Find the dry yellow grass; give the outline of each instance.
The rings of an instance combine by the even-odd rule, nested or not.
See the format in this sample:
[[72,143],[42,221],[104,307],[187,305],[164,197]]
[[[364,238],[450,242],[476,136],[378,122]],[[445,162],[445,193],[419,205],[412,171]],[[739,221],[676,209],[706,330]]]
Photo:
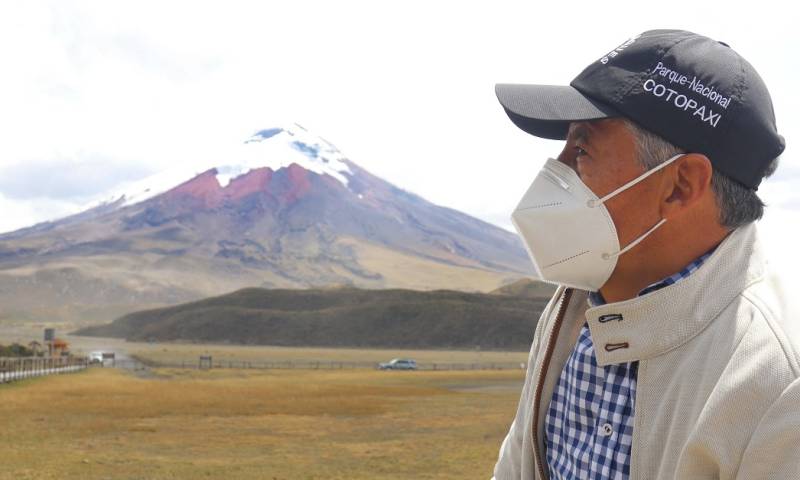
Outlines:
[[257,363],[274,361],[331,362],[384,362],[396,357],[414,358],[417,362],[470,364],[511,363],[518,364],[527,362],[528,351],[431,350],[414,350],[382,348],[345,348],[260,346],[213,344],[127,342],[121,339],[76,336],[64,334],[72,329],[72,325],[52,324],[19,325],[11,327],[0,324],[0,343],[7,344],[15,342],[26,344],[34,339],[41,339],[44,327],[55,327],[58,336],[67,340],[74,354],[83,355],[93,351],[112,351],[132,355],[159,362],[184,362],[196,364],[200,355],[212,355],[215,362],[238,362],[247,361]]
[[211,355],[215,362],[239,361],[262,362],[266,361],[343,362],[384,362],[396,357],[413,358],[418,362],[435,363],[483,364],[496,363],[525,363],[529,352],[488,351],[420,350],[296,347],[218,345],[162,344],[128,343],[127,351],[142,358],[159,362],[177,362],[184,361],[196,363],[200,355]]
[[201,478],[249,479],[446,479],[489,478],[501,442],[516,407],[523,376],[522,371],[414,372],[345,371],[155,370],[152,378],[138,378],[117,370],[97,368],[78,374],[41,378],[0,387],[0,442],[4,447],[0,478],[150,479]]

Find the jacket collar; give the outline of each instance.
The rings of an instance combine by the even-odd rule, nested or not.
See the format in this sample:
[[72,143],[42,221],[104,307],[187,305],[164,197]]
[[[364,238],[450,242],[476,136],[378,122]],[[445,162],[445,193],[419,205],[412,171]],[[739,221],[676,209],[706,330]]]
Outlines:
[[754,223],[733,230],[696,272],[679,282],[626,301],[609,303],[586,309],[585,315],[595,347],[597,361],[600,366],[648,359],[665,353],[686,343],[706,327],[732,301],[748,286],[763,277],[765,268],[763,253]]

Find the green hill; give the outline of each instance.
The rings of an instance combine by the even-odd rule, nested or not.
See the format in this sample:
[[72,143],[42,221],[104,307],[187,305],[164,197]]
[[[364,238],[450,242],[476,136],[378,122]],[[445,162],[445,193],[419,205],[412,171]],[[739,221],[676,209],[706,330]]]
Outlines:
[[260,345],[419,348],[471,348],[515,350],[527,350],[530,346],[536,321],[550,297],[535,297],[474,293],[446,290],[420,291],[399,289],[369,290],[346,287],[323,289],[244,289],[229,294],[170,307],[135,312],[121,317],[109,324],[84,328],[74,333],[80,335],[125,338],[132,341],[185,341]]
[[556,289],[555,285],[527,278],[523,278],[491,291],[491,294],[519,296],[538,298],[549,298],[555,293]]

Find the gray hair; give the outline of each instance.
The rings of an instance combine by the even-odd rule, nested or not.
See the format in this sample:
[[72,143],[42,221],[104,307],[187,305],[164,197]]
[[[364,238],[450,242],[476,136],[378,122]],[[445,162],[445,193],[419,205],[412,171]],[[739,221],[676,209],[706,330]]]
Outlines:
[[[732,229],[748,224],[760,219],[763,215],[765,205],[754,190],[748,188],[713,168],[711,184],[719,209],[719,221],[722,226]],[[678,153],[688,153],[683,149],[676,146],[656,134],[644,129],[626,118],[622,118],[623,122],[635,138],[638,159],[646,170],[652,169]],[[769,165],[765,173],[765,178],[770,176],[777,168],[780,157],[776,157]]]

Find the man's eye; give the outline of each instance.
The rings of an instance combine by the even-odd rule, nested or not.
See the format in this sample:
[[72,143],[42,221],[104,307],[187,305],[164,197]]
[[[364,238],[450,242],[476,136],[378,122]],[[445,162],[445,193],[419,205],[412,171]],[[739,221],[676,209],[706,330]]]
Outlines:
[[577,146],[574,146],[574,148],[576,152],[576,156],[588,155],[587,154],[587,152],[581,148]]

